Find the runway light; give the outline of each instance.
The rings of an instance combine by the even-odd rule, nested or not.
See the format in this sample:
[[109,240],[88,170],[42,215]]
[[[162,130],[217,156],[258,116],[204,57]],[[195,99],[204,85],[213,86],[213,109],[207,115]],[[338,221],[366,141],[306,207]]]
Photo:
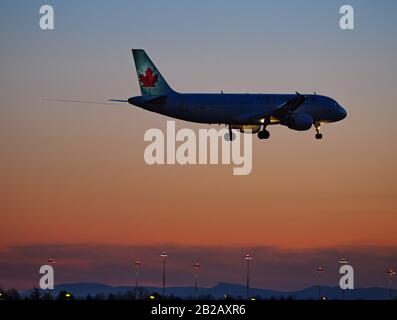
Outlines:
[[151,300],[155,300],[155,296],[154,295],[150,295],[149,298]]
[[71,296],[71,294],[70,293],[66,293],[65,296],[66,298],[70,298]]
[[257,299],[254,297],[253,297],[249,300],[254,301]]
[[386,272],[391,276],[392,276],[396,275],[396,271],[394,269],[390,269]]

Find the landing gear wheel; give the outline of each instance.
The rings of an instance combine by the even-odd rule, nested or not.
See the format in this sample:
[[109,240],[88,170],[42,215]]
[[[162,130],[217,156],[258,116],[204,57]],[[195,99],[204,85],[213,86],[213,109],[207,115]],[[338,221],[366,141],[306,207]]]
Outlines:
[[266,130],[261,130],[263,131],[259,131],[258,134],[258,138],[262,140],[263,139],[268,139],[270,136],[270,132]]
[[320,123],[318,123],[314,124],[314,125],[316,132],[315,138],[318,140],[323,138],[323,134],[321,133],[320,132]]

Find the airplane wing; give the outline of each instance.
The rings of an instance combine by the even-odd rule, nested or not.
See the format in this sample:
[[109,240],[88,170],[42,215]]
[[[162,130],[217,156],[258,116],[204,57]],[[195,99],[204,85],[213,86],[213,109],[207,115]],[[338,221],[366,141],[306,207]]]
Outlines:
[[296,91],[296,95],[291,99],[285,102],[274,110],[271,115],[276,118],[280,119],[293,112],[294,111],[306,101],[307,97],[297,92]]
[[268,115],[264,112],[260,112],[258,113],[244,113],[234,117],[234,121],[238,123],[245,124],[257,124]]
[[270,116],[274,117],[278,119],[282,119],[283,118],[294,111],[306,101],[307,97],[297,92],[296,91],[296,95],[292,98],[279,106],[271,112],[261,112],[252,114],[252,113],[248,114],[246,113],[238,115],[234,119],[235,121],[243,124],[252,123],[258,123],[263,119]]

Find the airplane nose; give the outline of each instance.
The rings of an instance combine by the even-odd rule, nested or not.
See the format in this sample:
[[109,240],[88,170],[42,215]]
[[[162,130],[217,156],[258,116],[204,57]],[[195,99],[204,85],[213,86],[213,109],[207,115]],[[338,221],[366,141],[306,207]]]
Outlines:
[[338,116],[339,120],[342,120],[346,118],[347,114],[347,112],[343,107],[339,106],[338,110],[337,114],[338,112]]

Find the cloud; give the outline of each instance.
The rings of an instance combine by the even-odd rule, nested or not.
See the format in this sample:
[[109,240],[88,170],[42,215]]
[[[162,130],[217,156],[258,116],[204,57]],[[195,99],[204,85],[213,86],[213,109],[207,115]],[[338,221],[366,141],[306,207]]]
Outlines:
[[387,286],[387,268],[396,264],[397,247],[346,247],[299,250],[264,247],[239,248],[235,247],[185,247],[172,245],[164,246],[135,246],[88,244],[58,244],[54,245],[37,245],[8,247],[0,251],[0,285],[7,288],[14,287],[21,289],[31,288],[38,285],[40,276],[38,272],[41,265],[46,264],[49,258],[55,258],[55,282],[59,284],[75,282],[95,282],[113,285],[135,285],[134,260],[139,259],[142,263],[140,280],[143,285],[161,286],[162,267],[160,253],[164,250],[168,252],[167,265],[167,285],[189,286],[193,284],[193,265],[195,261],[200,261],[200,286],[212,286],[219,282],[244,283],[246,269],[243,257],[246,252],[250,252],[253,257],[251,264],[251,283],[253,287],[283,290],[294,290],[317,284],[316,269],[320,264],[325,269],[321,280],[322,284],[337,285],[340,277],[338,260],[344,256],[354,268],[356,287]]

